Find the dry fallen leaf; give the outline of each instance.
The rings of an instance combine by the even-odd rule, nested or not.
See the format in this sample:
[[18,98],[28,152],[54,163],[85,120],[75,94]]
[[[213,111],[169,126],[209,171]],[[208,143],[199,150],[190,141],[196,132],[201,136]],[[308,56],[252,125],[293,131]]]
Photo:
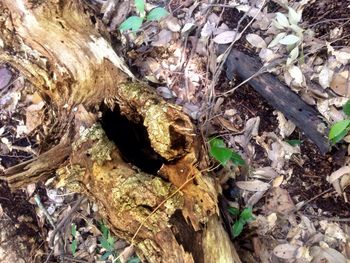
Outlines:
[[326,66],[323,66],[323,67],[320,73],[319,74],[319,83],[321,86],[321,87],[325,89],[329,87],[332,80],[333,74],[334,73],[333,70],[332,70]]
[[109,25],[109,30],[112,31],[116,30],[119,25],[124,21],[125,21],[130,11],[130,1],[122,1],[122,2],[118,4],[117,10],[113,12],[114,15],[111,20],[110,27]]
[[258,168],[253,171],[253,177],[256,178],[268,179],[269,180],[276,178],[278,175],[278,173],[271,167],[261,167],[263,168]]
[[237,187],[244,190],[256,192],[261,191],[265,191],[269,189],[271,187],[270,184],[263,182],[259,180],[253,180],[251,181],[237,181],[236,183]]
[[313,258],[312,263],[314,263],[325,262],[324,260],[328,260],[326,262],[335,263],[346,263],[347,261],[345,257],[341,253],[336,250],[332,248],[327,247],[327,245],[323,245],[322,247],[320,246],[315,246],[311,247],[310,252],[310,254]]
[[[327,178],[328,182],[332,184],[338,194],[341,195],[343,194],[343,190],[344,190],[341,186],[340,181],[343,176],[348,175],[350,174],[350,166],[345,166],[335,171]],[[347,182],[343,182],[343,186],[345,184],[347,187]],[[346,178],[348,178],[347,176]],[[344,196],[345,198],[345,195]]]
[[262,48],[259,53],[259,56],[262,61],[266,63],[267,62],[269,62],[280,57],[280,55],[276,52],[273,51],[273,50],[266,48]]
[[171,41],[173,37],[173,33],[171,31],[164,29],[162,30],[161,30],[157,36],[158,37],[156,41],[152,41],[151,45],[157,47],[161,47],[165,46]]
[[170,15],[165,19],[165,23],[168,29],[173,32],[179,32],[181,30],[181,26],[178,19],[175,17]]
[[297,251],[299,247],[294,245],[288,244],[283,244],[276,246],[273,251],[274,254],[278,257],[284,259],[291,259],[295,258]]
[[267,196],[267,200],[265,206],[264,204],[264,209],[265,209],[267,213],[275,212],[280,214],[287,215],[292,212],[295,208],[295,206],[287,190],[283,189],[279,187],[274,187],[269,192]]
[[282,183],[284,179],[284,176],[282,175],[280,176],[279,176],[274,179],[272,183],[272,187],[279,187]]
[[262,39],[259,35],[255,34],[247,34],[246,36],[246,40],[253,46],[257,48],[266,48],[267,44],[265,43],[264,39]]
[[294,131],[296,126],[295,125],[292,121],[288,120],[284,117],[283,113],[277,111],[277,116],[279,132],[280,134],[283,139],[291,135]]
[[214,37],[213,41],[218,44],[227,44],[239,39],[236,31],[226,31],[222,33],[221,33]]
[[288,70],[288,71],[290,75],[293,79],[295,83],[299,86],[301,86],[301,85],[303,81],[303,74],[299,67],[295,66],[291,66]]
[[321,220],[319,223],[321,228],[324,232],[325,234],[324,241],[328,243],[333,243],[337,240],[344,243],[346,242],[348,238],[347,235],[342,229],[339,225],[338,223],[328,222],[330,221],[325,220]]
[[349,96],[350,94],[350,90],[349,71],[347,70],[345,70],[338,73],[333,74],[333,78],[330,84],[330,88],[336,93],[341,96]]

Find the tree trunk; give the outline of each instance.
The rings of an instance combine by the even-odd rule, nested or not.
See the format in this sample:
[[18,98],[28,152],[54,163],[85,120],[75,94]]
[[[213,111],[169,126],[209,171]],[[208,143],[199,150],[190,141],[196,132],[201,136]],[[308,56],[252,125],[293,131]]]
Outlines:
[[[213,180],[200,171],[198,155],[200,143],[195,135],[193,126],[189,118],[177,107],[166,103],[148,86],[135,80],[132,74],[110,45],[108,34],[103,26],[80,0],[41,0],[37,1],[21,0],[3,0],[0,4],[0,43],[2,48],[0,59],[19,71],[34,85],[56,113],[56,125],[51,137],[60,138],[60,142],[36,158],[8,169],[3,177],[13,189],[22,187],[31,182],[43,181],[56,172],[57,184],[84,194],[98,203],[102,214],[108,221],[114,233],[132,243],[135,247],[138,255],[149,262],[239,262],[239,258],[220,222],[217,206],[217,187]],[[108,111],[115,120],[124,116],[132,123],[142,126],[147,136],[144,140],[157,161],[162,164],[157,174],[143,171],[124,161],[122,151],[107,132],[104,125],[99,124],[96,116],[92,113],[96,107],[110,107]],[[113,126],[114,119],[110,119],[107,126]],[[126,127],[113,127],[119,130]]]

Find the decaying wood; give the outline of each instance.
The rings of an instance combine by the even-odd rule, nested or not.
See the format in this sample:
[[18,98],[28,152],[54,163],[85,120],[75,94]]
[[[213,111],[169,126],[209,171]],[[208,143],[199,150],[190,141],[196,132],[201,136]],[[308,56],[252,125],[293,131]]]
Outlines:
[[[56,115],[62,129],[66,127],[67,138],[58,145],[29,163],[21,164],[6,171],[6,179],[12,188],[21,187],[30,182],[35,182],[45,179],[56,170],[57,186],[64,185],[74,191],[81,192],[98,203],[102,214],[108,221],[113,231],[133,244],[139,256],[149,262],[240,262],[232,245],[218,218],[216,183],[197,167],[197,141],[191,121],[179,108],[168,104],[146,85],[132,80],[133,76],[114,51],[108,40],[108,35],[97,19],[90,19],[92,15],[81,0],[52,0],[40,1],[18,0],[3,0],[0,4],[0,28],[1,48],[0,59],[15,68],[29,80],[38,90],[43,98],[57,111]],[[142,123],[146,130],[152,147],[156,153],[166,160],[157,175],[148,174],[124,162],[116,145],[106,137],[105,133],[91,112],[104,103],[112,109],[116,103],[122,112],[130,121]]]
[[[322,154],[324,154],[329,151],[330,145],[326,135],[326,125],[320,118],[318,113],[314,108],[307,104],[295,93],[270,73],[263,73],[249,80],[248,84],[256,90],[260,95],[264,97],[269,104],[277,110],[281,112],[297,126],[300,130],[304,132],[306,136],[316,144]],[[227,70],[226,71],[228,78],[232,79],[236,75],[244,81],[258,72],[262,65],[258,60],[235,49],[233,49],[230,53],[226,61]],[[219,52],[224,52],[225,46],[219,47]]]
[[71,152],[71,146],[69,141],[65,138],[61,143],[55,146],[48,151],[35,158],[6,169],[4,173],[4,176],[0,176],[0,179],[7,181],[12,189],[17,189],[25,186],[33,182],[44,181],[51,177],[55,170],[59,168],[68,158]]

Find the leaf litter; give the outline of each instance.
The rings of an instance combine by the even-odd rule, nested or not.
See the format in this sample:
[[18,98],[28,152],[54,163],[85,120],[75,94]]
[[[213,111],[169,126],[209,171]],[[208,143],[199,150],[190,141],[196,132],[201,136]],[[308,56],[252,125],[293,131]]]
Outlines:
[[[222,57],[216,57],[215,44],[228,44],[237,40],[236,47],[244,49],[246,44],[250,53],[258,56],[265,65],[283,59],[269,70],[280,80],[288,85],[310,104],[316,105],[319,112],[330,124],[345,118],[341,108],[349,98],[349,68],[350,53],[346,20],[336,23],[337,13],[319,21],[331,25],[331,31],[317,31],[319,24],[314,20],[323,14],[315,1],[299,1],[275,0],[260,8],[266,1],[229,1],[227,9],[222,2],[213,8],[208,1],[183,1],[182,5],[175,1],[170,1],[168,18],[158,23],[152,22],[146,25],[136,34],[119,34],[118,27],[129,15],[135,3],[128,1],[89,1],[101,15],[111,34],[117,36],[127,48],[124,55],[130,59],[130,64],[138,67],[140,77],[157,85],[157,92],[166,99],[184,107],[184,111],[201,125],[212,105],[206,103],[215,100],[221,89],[228,89],[237,84],[236,79],[231,83],[223,81],[210,90],[213,75],[217,70]],[[243,205],[252,205],[256,219],[248,224],[247,233],[251,231],[257,235],[252,240],[254,252],[240,249],[245,258],[254,258],[266,262],[277,262],[281,259],[285,262],[348,262],[350,255],[348,224],[337,216],[346,216],[345,212],[349,205],[337,203],[347,201],[349,194],[346,190],[350,183],[348,149],[336,159],[340,162],[334,165],[329,159],[336,158],[330,155],[318,161],[330,167],[326,173],[315,173],[321,166],[311,164],[318,154],[290,120],[278,112],[274,113],[266,103],[261,103],[262,98],[247,88],[241,88],[231,97],[225,97],[214,112],[217,116],[210,118],[202,128],[222,137],[229,147],[240,153],[249,165],[241,168],[223,168],[225,175],[221,179],[224,188],[230,178],[235,180],[234,186],[242,196],[231,201]],[[26,83],[4,66],[0,71],[0,100],[1,108],[0,147],[1,169],[32,157],[42,139],[39,130],[47,133],[48,128],[40,125],[45,119],[45,101],[37,96]],[[95,223],[97,211],[96,204],[84,201],[74,219],[78,223],[77,232],[78,247],[76,257],[97,259],[96,248],[100,246],[97,238],[101,233]],[[45,195],[48,199],[44,203],[54,220],[59,221],[71,207],[74,194],[48,188]],[[311,201],[333,199],[337,208],[343,208],[338,214]],[[119,240],[121,255],[127,259],[133,255],[133,249]],[[153,1],[144,7],[149,11],[162,3]],[[238,247],[250,235],[244,234],[235,241]],[[257,17],[245,33],[242,29],[252,17]],[[11,118],[19,107],[22,111],[17,119]],[[301,141],[301,145],[292,146],[289,139]],[[236,26],[244,15],[241,28]],[[43,217],[38,210],[38,215],[43,225]],[[305,204],[302,209],[298,209],[299,202]],[[333,187],[325,193],[324,186]],[[28,195],[32,196],[33,190],[28,190]],[[324,178],[315,180],[316,176]],[[317,193],[309,194],[316,189]]]

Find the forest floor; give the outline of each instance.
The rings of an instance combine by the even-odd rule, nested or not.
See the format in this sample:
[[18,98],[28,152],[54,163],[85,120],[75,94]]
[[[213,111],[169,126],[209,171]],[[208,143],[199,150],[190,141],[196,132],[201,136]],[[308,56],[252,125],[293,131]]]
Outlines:
[[[217,45],[227,44],[259,60],[275,78],[299,95],[302,100],[316,109],[325,126],[325,138],[333,124],[348,119],[346,105],[350,96],[349,68],[350,54],[350,1],[338,0],[313,0],[291,1],[286,0],[184,1],[146,1],[146,12],[157,6],[163,6],[170,14],[160,22],[146,21],[136,33],[120,33],[118,26],[137,11],[133,1],[125,1],[115,6],[114,1],[86,0],[97,16],[107,27],[118,54],[123,57],[138,79],[148,82],[167,101],[181,106],[197,125],[199,134],[206,143],[213,137],[222,139],[227,147],[240,155],[246,161],[244,166],[227,165],[218,167],[213,159],[213,168],[210,174],[222,184],[222,196],[219,204],[226,228],[243,262],[349,262],[350,258],[350,170],[349,124],[345,127],[343,137],[324,155],[313,142],[302,131],[305,127],[297,127],[248,84],[238,77],[228,80],[225,71],[225,56],[217,54]],[[3,64],[0,70],[0,171],[32,158],[50,147],[41,141],[51,125],[47,123],[47,104],[24,79]],[[5,183],[0,183],[0,226],[15,225],[17,236],[2,237],[1,242],[9,242],[16,246],[18,236],[26,236],[36,249],[31,252],[31,262],[56,262],[59,252],[46,243],[52,233],[45,210],[56,223],[65,218],[77,199],[76,195],[41,185],[30,185],[23,191],[11,193]],[[110,238],[110,234],[99,217],[96,205],[84,200],[66,225],[65,237],[71,253],[67,257],[68,262],[105,262],[122,253],[122,262],[139,262],[123,240],[112,241],[113,253],[106,255],[108,248],[101,240]],[[241,211],[251,206],[254,220],[247,223],[238,237],[231,230],[238,218],[228,212],[230,206]],[[37,199],[32,195],[38,192]]]

